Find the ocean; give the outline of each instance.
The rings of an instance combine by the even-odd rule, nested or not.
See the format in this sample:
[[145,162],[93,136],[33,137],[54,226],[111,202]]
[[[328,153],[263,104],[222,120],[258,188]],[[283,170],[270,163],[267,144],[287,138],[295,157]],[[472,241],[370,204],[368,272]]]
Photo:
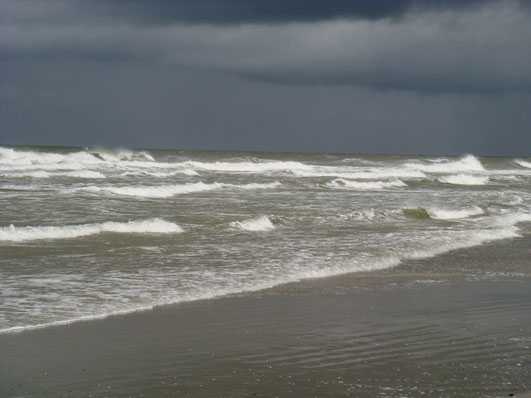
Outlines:
[[[260,290],[295,281],[391,268],[411,259],[429,258],[457,249],[478,246],[498,240],[513,239],[531,232],[531,158],[490,158],[465,155],[458,157],[229,152],[161,150],[128,150],[93,148],[0,147],[0,333],[13,332],[151,309],[159,306]],[[511,265],[501,262],[488,276],[495,281],[511,272]],[[467,269],[464,263],[463,273],[484,277],[482,269]],[[425,273],[437,271],[426,266]]]

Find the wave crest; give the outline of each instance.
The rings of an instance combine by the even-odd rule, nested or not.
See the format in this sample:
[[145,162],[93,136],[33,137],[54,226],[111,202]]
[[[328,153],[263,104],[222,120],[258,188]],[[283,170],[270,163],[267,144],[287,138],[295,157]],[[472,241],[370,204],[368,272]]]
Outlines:
[[452,175],[439,178],[439,181],[445,183],[456,185],[485,185],[489,180],[489,176],[476,176],[465,174],[459,174],[457,175]]
[[178,233],[183,232],[182,228],[176,224],[157,218],[148,220],[124,222],[107,222],[96,224],[89,224],[65,226],[38,226],[16,227],[13,225],[6,227],[0,227],[0,241],[7,241],[16,242],[47,239],[68,239],[97,234],[105,232],[126,233]]
[[92,192],[109,192],[117,195],[130,196],[149,198],[166,198],[182,194],[215,190],[226,188],[230,188],[247,190],[262,189],[270,189],[280,186],[279,181],[271,183],[253,183],[241,185],[214,182],[209,184],[201,182],[180,184],[161,186],[132,186],[118,187],[92,186],[80,188],[77,190]]
[[145,151],[136,152],[122,149],[113,151],[114,150],[100,150],[102,149],[90,152],[91,155],[98,159],[109,162],[135,161],[145,161],[154,162],[155,160],[152,155]]
[[438,208],[426,208],[422,207],[414,208],[408,208],[402,209],[402,212],[405,216],[420,219],[435,219],[444,220],[457,219],[461,219],[483,214],[486,212],[478,206],[474,206],[469,208],[455,210],[451,210]]
[[514,162],[515,163],[525,168],[531,168],[531,162],[525,161],[521,159],[515,159]]
[[231,227],[247,231],[268,231],[276,228],[271,221],[268,216],[262,216],[260,217],[246,220],[242,221],[235,221],[230,223]]
[[346,189],[365,190],[376,190],[395,187],[404,187],[408,185],[402,181],[398,179],[393,180],[389,181],[363,181],[363,182],[341,179],[343,178],[338,178],[328,183],[327,186],[334,188]]
[[405,163],[405,167],[424,172],[439,173],[450,173],[464,171],[485,171],[485,169],[478,158],[472,155],[467,155],[456,161],[449,161],[445,159],[437,159],[428,164],[424,163]]
[[439,209],[429,209],[428,212],[432,219],[441,219],[445,220],[450,219],[460,219],[480,215],[486,213],[478,206],[474,206],[466,209],[455,210]]
[[278,171],[286,171],[291,172],[299,170],[310,170],[311,166],[306,165],[300,162],[294,161],[262,161],[252,162],[248,161],[242,162],[209,162],[187,161],[180,164],[182,166],[189,167],[196,169],[211,171],[233,172],[252,173],[256,173]]

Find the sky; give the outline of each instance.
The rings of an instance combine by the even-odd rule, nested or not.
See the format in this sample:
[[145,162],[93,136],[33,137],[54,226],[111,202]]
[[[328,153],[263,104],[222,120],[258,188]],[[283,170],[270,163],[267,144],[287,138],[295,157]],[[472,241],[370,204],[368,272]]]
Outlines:
[[527,157],[531,155],[531,1],[397,0],[91,0],[0,0],[0,145],[98,146],[132,148],[451,155],[470,153],[478,155]]

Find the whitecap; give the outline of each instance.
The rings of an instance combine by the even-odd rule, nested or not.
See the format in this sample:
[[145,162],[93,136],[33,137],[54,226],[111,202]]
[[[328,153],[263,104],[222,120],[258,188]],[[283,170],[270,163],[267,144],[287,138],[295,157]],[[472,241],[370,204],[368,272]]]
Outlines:
[[235,221],[230,223],[231,227],[247,231],[268,231],[276,228],[271,221],[268,216],[260,216],[262,217],[254,218],[242,221]]
[[457,185],[484,185],[488,182],[489,178],[488,176],[476,176],[465,174],[459,174],[455,175],[452,175],[439,178],[439,181],[445,183]]
[[389,181],[363,181],[363,182],[341,179],[343,178],[338,178],[328,183],[327,186],[334,188],[346,189],[365,190],[376,190],[395,187],[401,187],[408,186],[404,182],[398,179],[393,180]]
[[243,162],[209,162],[187,161],[180,164],[175,164],[198,169],[212,171],[234,172],[241,173],[259,173],[275,171],[288,171],[293,172],[299,170],[308,170],[312,167],[296,161],[267,161],[251,162],[247,161]]
[[515,163],[525,168],[531,168],[531,162],[525,161],[521,159],[515,159],[514,162]]
[[127,172],[122,173],[121,176],[127,177],[128,176],[148,176],[152,177],[163,178],[170,177],[178,175],[198,175],[197,171],[190,169],[182,169],[184,170],[179,170],[171,172],[153,172],[142,170],[141,171]]
[[478,206],[474,206],[470,208],[456,210],[452,210],[436,208],[432,208],[428,209],[428,213],[432,219],[459,219],[466,218],[478,215],[484,214],[484,211]]
[[[4,170],[22,171],[27,170],[83,170],[89,168],[105,166],[106,167],[126,167],[132,165],[138,167],[153,167],[158,165],[150,154],[144,151],[137,152],[124,150],[113,151],[111,150],[100,150],[92,151],[88,150],[73,152],[39,152],[27,150],[17,150],[10,148],[4,148],[0,147],[0,167]],[[161,164],[162,168],[170,166],[165,164]]]
[[176,224],[157,218],[147,220],[124,222],[109,222],[90,224],[63,226],[36,226],[16,227],[13,225],[6,227],[0,227],[0,241],[7,241],[16,242],[49,239],[68,239],[97,234],[104,232],[127,233],[135,233],[139,234],[148,233],[176,233],[183,232],[182,228]]
[[446,159],[437,159],[436,161],[432,160],[429,164],[423,163],[406,163],[404,167],[425,172],[438,173],[451,173],[463,171],[483,171],[485,170],[479,159],[472,155],[467,155],[460,159],[455,161],[450,161]]
[[26,177],[39,179],[44,178],[49,178],[51,175],[47,172],[41,170],[41,171],[26,172],[20,173],[2,173],[1,175],[6,177],[13,178],[22,178]]
[[92,179],[103,179],[107,178],[101,173],[89,170],[80,170],[78,171],[74,171],[63,173],[55,173],[51,175],[54,176],[66,176],[75,178]]
[[129,150],[122,149],[114,150],[102,149],[98,149],[90,153],[95,157],[109,162],[137,161],[143,161],[154,162],[155,160],[152,155],[145,151],[136,152]]
[[143,197],[148,198],[166,198],[181,194],[217,190],[227,188],[241,189],[245,190],[264,189],[271,189],[279,186],[280,182],[267,183],[263,184],[257,183],[253,183],[241,185],[214,182],[209,184],[201,182],[191,183],[160,186],[127,186],[123,187],[101,186],[92,186],[80,188],[76,190],[92,192],[109,192],[117,195]]
[[22,178],[27,177],[39,179],[45,178],[56,177],[67,177],[87,179],[105,179],[106,177],[101,173],[93,171],[87,170],[78,170],[66,172],[49,172],[41,170],[26,172],[16,172],[0,173],[0,175],[10,178]]

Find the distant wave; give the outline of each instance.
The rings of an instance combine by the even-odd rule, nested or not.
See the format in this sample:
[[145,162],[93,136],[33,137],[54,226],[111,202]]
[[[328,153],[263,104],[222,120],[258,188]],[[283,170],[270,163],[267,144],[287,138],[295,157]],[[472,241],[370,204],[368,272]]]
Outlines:
[[514,162],[515,163],[523,167],[527,168],[531,168],[531,162],[526,161],[519,159],[515,159]]
[[272,171],[285,171],[310,170],[311,166],[295,161],[269,161],[251,162],[247,161],[229,162],[209,162],[187,161],[179,164],[179,165],[197,169],[212,171],[237,172],[248,173],[258,173]]
[[85,164],[96,164],[101,163],[101,159],[95,157],[89,153],[84,151],[65,153],[37,152],[33,151],[17,150],[9,148],[4,148],[0,147],[0,163],[4,169],[7,166],[12,169],[17,169],[24,170],[35,169],[54,170],[61,169],[66,170],[71,169],[76,170],[83,169]]
[[74,171],[62,173],[53,173],[52,176],[64,176],[76,178],[97,179],[102,179],[107,178],[103,174],[98,172],[87,170],[81,170],[79,171]]
[[86,179],[105,179],[106,177],[101,173],[93,171],[87,170],[80,170],[65,172],[50,172],[39,170],[40,171],[26,172],[18,172],[0,173],[0,175],[10,178],[21,178],[25,177],[34,178],[45,178],[62,177],[66,177]]
[[339,178],[327,184],[327,186],[334,188],[352,189],[359,190],[376,190],[395,187],[401,187],[408,186],[402,180],[397,179],[390,181],[372,181],[368,182],[366,181],[362,182],[347,180]]
[[47,172],[43,171],[34,171],[30,172],[24,172],[20,173],[14,172],[4,172],[0,173],[1,176],[9,178],[37,178],[35,179],[49,178],[50,176],[51,175]]
[[47,239],[68,239],[97,234],[105,232],[126,233],[179,233],[184,231],[176,224],[157,218],[147,220],[124,222],[107,222],[96,224],[89,224],[65,226],[41,226],[35,227],[31,226],[23,227],[16,227],[12,225],[5,227],[0,227],[0,241],[7,241],[16,242]]
[[184,170],[179,170],[171,172],[150,172],[145,170],[130,172],[125,172],[120,175],[125,177],[129,176],[147,176],[160,178],[164,178],[179,175],[199,175],[195,170],[187,169],[182,169]]
[[267,216],[262,216],[260,217],[246,220],[242,221],[235,221],[230,223],[230,226],[239,229],[249,231],[266,231],[271,230],[276,228],[271,221]]
[[72,152],[61,151],[59,152],[52,152],[23,150],[0,147],[0,168],[5,171],[62,170],[84,170],[88,168],[101,167],[125,167],[129,166],[142,167],[151,167],[154,165],[164,167],[168,165],[162,164],[157,164],[152,156],[148,153],[144,151],[139,152],[124,150],[100,150],[92,151],[88,150]]
[[445,159],[439,159],[430,163],[406,163],[404,167],[424,172],[439,173],[451,173],[465,171],[483,171],[485,170],[479,159],[472,155],[468,155],[456,161],[449,161]]
[[201,182],[191,183],[160,186],[133,186],[119,187],[93,186],[78,188],[78,190],[93,192],[107,192],[119,195],[152,198],[166,198],[181,194],[208,191],[229,188],[248,190],[259,189],[270,189],[280,186],[280,182],[267,183],[261,184],[257,183],[253,183],[241,185],[214,182],[209,184]]
[[146,161],[154,162],[155,160],[152,155],[145,151],[141,151],[137,152],[122,149],[118,150],[99,149],[94,151],[90,151],[89,153],[96,158],[99,159],[110,162],[135,161]]
[[425,178],[426,176],[422,171],[392,167],[363,169],[359,171],[352,171],[353,167],[316,167],[311,170],[297,170],[294,174],[300,177],[335,177],[349,179],[366,179],[371,180],[378,179],[401,178],[410,178],[414,179]]
[[464,174],[460,174],[456,175],[452,175],[439,178],[439,181],[450,184],[459,185],[484,185],[488,182],[489,178],[488,176],[476,176]]

